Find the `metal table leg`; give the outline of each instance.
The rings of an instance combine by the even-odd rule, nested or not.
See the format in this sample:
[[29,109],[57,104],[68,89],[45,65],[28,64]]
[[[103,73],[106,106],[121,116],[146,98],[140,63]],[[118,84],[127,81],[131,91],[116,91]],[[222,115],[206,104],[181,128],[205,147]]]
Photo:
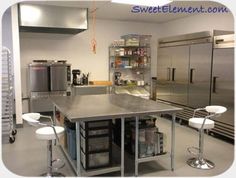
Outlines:
[[81,150],[80,147],[80,122],[76,122],[76,147],[77,151],[76,149],[77,159],[77,176],[81,176],[81,170],[80,155]]
[[176,114],[174,114],[176,113],[172,114],[172,118],[171,133],[171,170],[174,171],[175,167],[175,162],[174,164],[175,156],[175,124]]
[[124,125],[125,119],[123,118],[121,118],[121,177],[124,177],[124,139],[125,129]]
[[140,117],[136,116],[135,127],[135,176],[138,176],[138,150],[139,152],[138,147],[138,143],[139,139],[138,141],[139,137],[138,139],[139,133],[139,118]]
[[[53,103],[53,115],[52,122],[53,120],[53,125],[56,125],[56,109],[57,109],[55,105]],[[56,145],[57,144],[57,140],[56,139],[52,141],[52,144]]]
[[53,105],[53,123],[55,126],[56,122],[56,107],[57,106]]
[[46,176],[50,176],[48,177],[52,176],[52,140],[49,140],[47,144],[47,165],[48,163],[47,168],[48,170]]

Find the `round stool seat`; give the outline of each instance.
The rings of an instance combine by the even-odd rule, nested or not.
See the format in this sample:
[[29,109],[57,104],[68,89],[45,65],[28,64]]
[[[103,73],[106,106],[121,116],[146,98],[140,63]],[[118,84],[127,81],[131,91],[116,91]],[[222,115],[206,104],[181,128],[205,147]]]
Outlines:
[[40,116],[40,114],[38,113],[25,113],[27,114],[23,114],[22,117],[23,119],[27,120],[29,118],[35,120],[39,120]]
[[[201,129],[203,122],[205,118],[190,118],[189,121],[189,126],[199,129]],[[214,128],[214,121],[209,119],[206,119],[205,123],[203,127],[203,129],[210,129]]]
[[[56,137],[52,127],[43,127],[36,130],[36,137],[41,140],[52,140],[56,139]],[[62,136],[64,131],[64,127],[56,126],[54,126],[55,129],[58,136],[58,137]]]

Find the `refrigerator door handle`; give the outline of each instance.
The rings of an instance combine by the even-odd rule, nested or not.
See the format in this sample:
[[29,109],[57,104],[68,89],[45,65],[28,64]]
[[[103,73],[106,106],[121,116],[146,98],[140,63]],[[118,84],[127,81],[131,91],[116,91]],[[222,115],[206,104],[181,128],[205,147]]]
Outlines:
[[196,69],[192,68],[190,70],[190,83],[193,83],[193,71]]
[[213,79],[213,93],[216,93],[216,79],[220,77],[217,76],[214,76]]
[[176,68],[172,68],[172,81],[175,81],[175,74]]
[[219,40],[215,40],[216,45],[217,44],[225,42],[224,41],[224,39],[217,39]]
[[171,76],[171,68],[169,66],[167,69],[167,81],[170,81],[171,79],[170,80]]

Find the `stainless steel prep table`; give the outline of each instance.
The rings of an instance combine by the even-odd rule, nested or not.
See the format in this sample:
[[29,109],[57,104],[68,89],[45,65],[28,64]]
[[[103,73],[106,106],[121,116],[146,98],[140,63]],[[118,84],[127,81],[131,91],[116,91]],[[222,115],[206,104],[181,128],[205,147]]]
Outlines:
[[[107,173],[117,171],[121,171],[121,176],[124,176],[124,121],[126,117],[136,117],[135,154],[135,175],[138,176],[138,163],[143,162],[150,161],[156,159],[156,157],[138,158],[138,124],[140,116],[148,115],[163,114],[167,113],[172,115],[171,134],[171,169],[174,170],[174,158],[175,136],[175,113],[183,109],[175,107],[162,103],[144,99],[137,97],[125,94],[107,94],[103,95],[90,95],[76,96],[54,97],[51,98],[54,104],[54,117],[56,109],[57,109],[72,122],[76,122],[76,133],[77,155],[77,166],[74,168],[78,176],[89,176]],[[116,119],[121,117],[121,165],[119,166],[88,171],[87,172],[82,169],[80,162],[80,121],[93,121],[109,119]]]

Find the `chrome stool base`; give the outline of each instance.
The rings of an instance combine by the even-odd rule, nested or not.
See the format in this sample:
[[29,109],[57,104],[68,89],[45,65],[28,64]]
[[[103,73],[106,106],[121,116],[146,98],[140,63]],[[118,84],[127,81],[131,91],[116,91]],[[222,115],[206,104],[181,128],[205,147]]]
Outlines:
[[212,162],[206,159],[192,158],[191,158],[187,160],[187,164],[192,167],[194,168],[206,170],[213,169],[215,166],[216,165]]
[[45,173],[40,175],[40,176],[47,177],[65,177],[65,175],[61,173],[57,172],[52,172],[51,174],[49,173]]

